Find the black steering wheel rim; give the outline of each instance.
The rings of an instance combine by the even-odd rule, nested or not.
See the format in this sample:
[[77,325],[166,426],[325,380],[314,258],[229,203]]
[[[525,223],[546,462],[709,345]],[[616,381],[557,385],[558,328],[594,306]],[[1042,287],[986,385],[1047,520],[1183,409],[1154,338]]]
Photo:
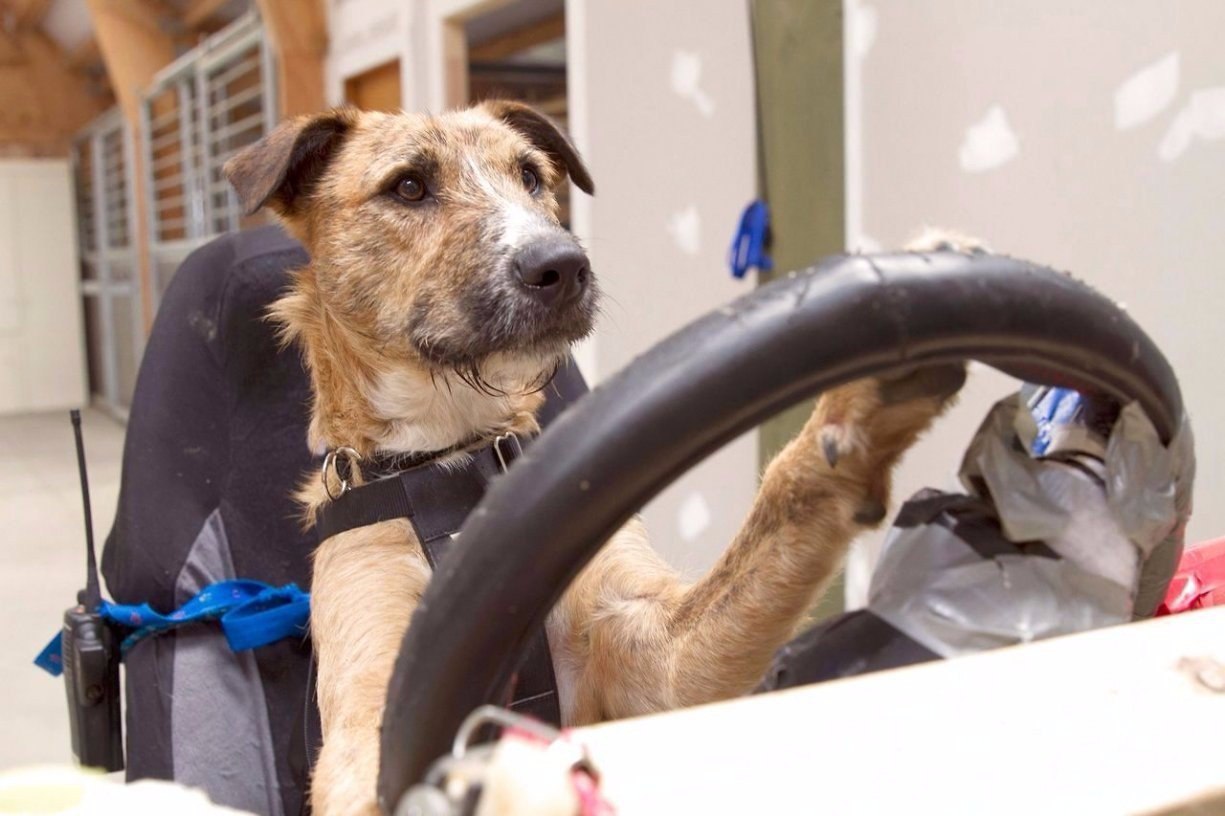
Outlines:
[[[528,638],[575,577],[614,531],[678,476],[730,440],[790,405],[857,378],[893,374],[921,365],[975,359],[1020,377],[1138,401],[1166,444],[1182,424],[1183,406],[1175,373],[1156,345],[1121,308],[1083,283],[1049,268],[1004,256],[939,252],[839,256],[760,288],[674,334],[572,406],[494,486],[465,523],[461,545],[439,564],[405,636],[390,687],[383,723],[379,798],[387,811],[447,748],[461,721],[474,708],[497,698]],[[1172,571],[1177,554],[1167,555],[1159,569]]]

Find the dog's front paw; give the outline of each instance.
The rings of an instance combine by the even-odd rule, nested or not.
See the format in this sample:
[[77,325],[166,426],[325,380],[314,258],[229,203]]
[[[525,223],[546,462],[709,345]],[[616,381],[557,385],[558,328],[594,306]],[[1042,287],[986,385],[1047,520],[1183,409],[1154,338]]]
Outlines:
[[960,390],[966,379],[965,365],[960,363],[925,366],[892,376],[859,380],[834,389],[822,395],[814,412],[812,422],[820,449],[829,466],[836,467],[840,461],[857,454],[869,458],[883,453],[882,443],[896,444],[896,438],[923,429]]
[[807,431],[815,436],[819,455],[830,470],[858,488],[852,518],[856,524],[870,526],[880,523],[885,517],[888,505],[891,470],[901,456],[948,406],[965,381],[965,364],[955,363],[922,367],[897,376],[856,381],[827,392],[819,399]]
[[818,445],[829,467],[836,467],[840,462],[866,451],[869,441],[867,434],[870,418],[881,406],[881,393],[876,380],[865,379],[839,387],[823,394],[819,400],[810,423],[815,429]]
[[916,252],[954,251],[969,255],[982,254],[990,251],[986,245],[978,239],[953,230],[931,227],[927,227],[906,244],[906,250]]

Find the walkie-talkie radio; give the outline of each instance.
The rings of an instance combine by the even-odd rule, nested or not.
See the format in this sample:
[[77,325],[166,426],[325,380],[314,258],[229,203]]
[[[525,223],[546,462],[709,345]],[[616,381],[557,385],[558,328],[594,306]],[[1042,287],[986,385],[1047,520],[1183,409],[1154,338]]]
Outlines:
[[108,772],[122,770],[124,765],[120,700],[119,671],[120,654],[114,631],[98,612],[102,601],[95,553],[90,500],[79,411],[73,409],[71,416],[74,430],[84,509],[87,552],[87,587],[78,594],[78,604],[65,612],[62,634],[62,656],[73,751],[81,765],[103,769]]

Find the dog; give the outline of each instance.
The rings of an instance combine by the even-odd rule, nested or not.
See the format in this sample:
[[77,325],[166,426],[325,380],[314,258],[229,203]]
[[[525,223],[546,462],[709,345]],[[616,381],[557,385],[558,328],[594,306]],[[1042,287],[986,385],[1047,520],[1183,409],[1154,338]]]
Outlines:
[[[582,246],[559,222],[556,189],[568,180],[593,195],[592,176],[566,136],[545,116],[518,102],[493,101],[440,115],[375,113],[343,108],[290,120],[230,160],[224,170],[248,214],[268,206],[309,251],[310,260],[271,311],[287,341],[299,344],[314,387],[308,443],[318,452],[349,446],[361,454],[456,454],[457,447],[486,444],[501,433],[535,434],[541,388],[574,343],[592,332],[600,300],[597,280]],[[884,519],[893,464],[955,396],[964,379],[963,366],[916,371],[897,381],[854,382],[821,396],[803,431],[768,465],[749,515],[718,563],[699,581],[687,584],[651,548],[641,520],[621,529],[576,579],[547,620],[564,724],[572,726],[736,697],[751,691],[839,567],[854,535]],[[398,519],[333,535],[314,552],[311,618],[323,739],[311,787],[312,807],[321,816],[376,813],[379,731],[389,677],[408,621],[430,578],[430,568],[408,522]],[[329,498],[314,478],[300,493],[308,519]]]

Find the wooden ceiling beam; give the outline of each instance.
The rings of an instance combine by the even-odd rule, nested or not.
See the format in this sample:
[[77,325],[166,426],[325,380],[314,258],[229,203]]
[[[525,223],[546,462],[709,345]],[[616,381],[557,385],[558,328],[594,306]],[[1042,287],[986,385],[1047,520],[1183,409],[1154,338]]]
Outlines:
[[73,70],[86,70],[103,63],[103,59],[97,39],[93,36],[89,36],[70,51],[67,55],[68,66]]
[[184,27],[189,30],[196,30],[213,20],[228,4],[230,0],[193,0],[181,13],[181,21]]
[[140,94],[150,83],[155,74],[175,58],[173,38],[150,18],[151,7],[142,0],[86,0],[94,27],[95,37],[109,76],[111,85],[128,121],[134,126],[139,122]]
[[327,22],[322,0],[256,0],[257,6],[277,49],[323,56],[327,49]]
[[25,29],[12,36],[4,35],[0,39],[19,52],[20,59],[0,65],[0,88],[7,104],[0,106],[0,142],[6,143],[8,150],[21,149],[32,155],[65,155],[74,133],[102,111],[104,100],[90,91],[86,78],[68,68],[66,56],[52,40],[40,31]]
[[16,29],[35,29],[40,26],[48,11],[52,0],[7,0],[5,5],[13,13]]
[[491,62],[500,60],[519,52],[565,36],[565,16],[563,12],[494,37],[479,44],[470,44],[468,48],[468,59],[473,62]]
[[266,31],[275,52],[278,77],[279,116],[283,118],[320,111],[326,107],[323,64],[327,49],[327,29],[325,12],[322,0],[256,0]]
[[[131,29],[143,29],[152,35],[169,37],[173,33],[171,29],[178,25],[178,16],[174,9],[161,0],[105,0],[100,4],[96,4],[91,0],[86,0],[92,18],[96,19],[95,6],[100,5],[108,16],[123,18]],[[95,37],[98,30],[95,25]]]
[[0,67],[19,65],[25,63],[25,56],[16,34],[9,34],[0,27]]

